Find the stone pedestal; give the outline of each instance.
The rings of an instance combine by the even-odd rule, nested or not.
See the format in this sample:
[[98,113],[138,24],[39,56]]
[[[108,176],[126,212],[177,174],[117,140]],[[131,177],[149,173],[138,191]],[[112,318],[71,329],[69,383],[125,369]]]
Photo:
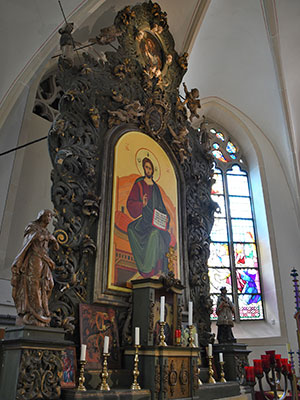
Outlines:
[[244,376],[244,367],[249,364],[248,360],[248,356],[251,351],[247,350],[247,345],[240,343],[231,343],[227,344],[215,344],[213,347],[216,368],[218,374],[220,374],[219,365],[219,353],[223,353],[224,361],[224,365],[225,379],[228,381],[237,381],[243,384]]
[[60,384],[62,373],[61,352],[69,345],[74,344],[64,340],[64,330],[56,328],[47,328],[31,326],[21,326],[6,329],[4,340],[2,341],[1,356],[0,390],[1,396],[1,400],[10,400],[14,399],[23,400],[35,398],[46,399],[59,399],[61,391]]

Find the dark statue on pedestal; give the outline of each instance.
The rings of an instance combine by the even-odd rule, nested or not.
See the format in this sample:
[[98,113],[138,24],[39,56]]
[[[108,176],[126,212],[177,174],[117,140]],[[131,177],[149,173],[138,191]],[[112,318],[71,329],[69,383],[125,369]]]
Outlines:
[[49,326],[51,318],[48,306],[48,302],[54,285],[51,271],[55,268],[55,264],[48,254],[48,246],[53,244],[54,250],[58,250],[59,246],[55,238],[46,228],[52,219],[53,213],[49,210],[43,210],[38,213],[37,219],[29,223],[25,229],[23,246],[13,263],[12,268],[12,277],[11,281],[12,287],[12,296],[14,300],[18,315],[16,325],[24,325]]
[[221,287],[221,294],[218,298],[216,312],[218,316],[217,324],[218,328],[218,332],[217,337],[219,343],[230,343],[237,342],[233,335],[232,330],[233,325],[234,327],[233,318],[235,314],[235,310],[234,305],[226,294],[228,293],[225,287]]

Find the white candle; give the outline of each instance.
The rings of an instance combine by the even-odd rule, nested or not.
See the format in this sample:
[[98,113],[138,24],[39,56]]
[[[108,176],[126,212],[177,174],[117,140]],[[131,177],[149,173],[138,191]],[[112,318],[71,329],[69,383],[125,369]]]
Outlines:
[[160,322],[164,322],[165,312],[165,296],[161,296],[160,301]]
[[211,357],[212,355],[212,344],[208,344],[208,356]]
[[104,347],[103,352],[104,354],[108,354],[109,342],[109,338],[110,337],[106,336],[104,338]]
[[86,350],[87,346],[86,344],[82,344],[81,346],[81,350],[80,361],[86,361]]
[[195,342],[195,346],[198,347],[199,347],[198,338],[198,333],[195,333],[195,337],[194,338]]
[[135,327],[135,345],[138,345],[136,346],[140,345],[140,329],[139,327]]
[[193,325],[193,302],[191,301],[189,301],[188,312],[188,325],[191,326]]
[[223,362],[223,353],[219,353],[219,361],[220,363]]

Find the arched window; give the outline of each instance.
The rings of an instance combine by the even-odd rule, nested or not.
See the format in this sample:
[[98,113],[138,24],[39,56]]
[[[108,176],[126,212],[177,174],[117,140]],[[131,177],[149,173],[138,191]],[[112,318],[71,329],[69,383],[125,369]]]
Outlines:
[[211,293],[214,305],[212,319],[216,319],[215,309],[217,298],[221,287],[225,286],[229,295],[237,307],[236,320],[260,320],[264,318],[262,302],[259,267],[259,260],[256,239],[256,233],[251,194],[251,190],[246,163],[242,158],[240,149],[229,137],[226,131],[216,124],[211,122],[206,122],[206,128],[209,133],[209,139],[212,153],[216,160],[214,177],[215,182],[212,188],[212,199],[220,206],[215,214],[215,220],[211,234],[210,257],[208,261]]

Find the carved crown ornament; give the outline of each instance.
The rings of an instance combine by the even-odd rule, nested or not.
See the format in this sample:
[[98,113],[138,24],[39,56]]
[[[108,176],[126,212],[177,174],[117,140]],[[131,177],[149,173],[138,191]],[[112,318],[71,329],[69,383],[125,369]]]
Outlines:
[[[48,139],[50,156],[52,163],[52,199],[56,213],[55,235],[60,245],[59,251],[53,255],[56,265],[54,276],[55,283],[50,304],[53,315],[52,325],[64,327],[74,333],[78,332],[78,303],[93,301],[93,289],[89,283],[93,281],[97,248],[104,246],[99,241],[99,219],[101,211],[109,207],[103,195],[104,180],[109,172],[104,148],[116,128],[130,126],[150,136],[167,149],[178,170],[184,185],[185,219],[183,223],[187,240],[183,283],[195,302],[204,305],[196,314],[196,320],[202,321],[201,329],[209,339],[210,326],[209,315],[211,307],[209,300],[209,288],[206,280],[209,251],[209,236],[213,221],[214,206],[210,199],[213,163],[200,143],[198,132],[192,129],[187,118],[187,109],[194,105],[193,101],[198,102],[197,93],[182,102],[178,88],[187,69],[187,54],[178,55],[174,48],[174,41],[168,27],[166,14],[157,3],[149,1],[132,7],[126,7],[117,14],[113,26],[100,29],[96,38],[87,38],[91,46],[100,46],[114,43],[112,50],[104,52],[100,58],[94,58],[88,47],[78,51],[70,49],[73,26],[61,30],[61,52],[58,62],[59,72],[57,76],[57,83],[62,91],[58,114],[51,127]],[[127,304],[126,296],[122,296],[122,306]],[[170,266],[174,261],[171,253],[169,257]],[[105,293],[105,280],[100,288]],[[110,301],[114,301],[115,297],[109,297]]]

